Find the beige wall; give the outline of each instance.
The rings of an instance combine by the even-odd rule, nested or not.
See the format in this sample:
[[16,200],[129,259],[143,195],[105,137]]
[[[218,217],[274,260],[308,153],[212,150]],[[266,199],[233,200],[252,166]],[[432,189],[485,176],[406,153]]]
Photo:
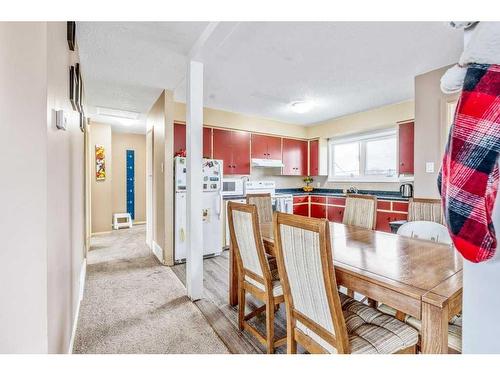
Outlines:
[[[1,121],[0,152],[3,167],[0,199],[3,212],[0,228],[2,241],[0,249],[0,353],[67,353],[79,298],[80,276],[84,253],[84,211],[83,135],[80,131],[78,119],[70,108],[68,97],[68,65],[78,57],[68,51],[66,39],[66,22],[39,23],[0,23],[0,55],[9,57],[0,59],[0,74],[2,81],[0,88]],[[63,109],[67,117],[67,131],[55,130],[53,110]]]
[[[293,124],[285,123],[253,116],[209,108],[204,108],[204,119],[203,124],[211,126],[225,128],[229,128],[284,136],[300,138],[306,138],[306,128],[302,126]],[[186,108],[185,104],[176,102],[174,109],[174,120],[184,122],[186,118]]]
[[[89,144],[89,165],[92,172],[91,187],[91,217],[92,233],[97,233],[112,231],[112,219],[113,205],[112,196],[113,182],[112,137],[111,126],[107,124],[95,123],[92,122],[89,126],[90,135]],[[96,181],[95,146],[100,145],[104,146],[105,157],[106,179],[101,181]]]
[[113,166],[112,185],[112,194],[113,198],[112,213],[126,212],[126,150],[134,150],[135,162],[135,222],[145,222],[146,218],[146,197],[145,193],[146,183],[146,136],[142,134],[136,134],[112,132],[112,162]]
[[[422,198],[439,198],[437,186],[437,177],[441,165],[442,151],[442,114],[443,102],[448,96],[442,93],[440,89],[440,79],[448,67],[444,67],[415,77],[415,179],[414,183],[415,191],[414,196]],[[434,162],[434,173],[426,173],[426,162]]]

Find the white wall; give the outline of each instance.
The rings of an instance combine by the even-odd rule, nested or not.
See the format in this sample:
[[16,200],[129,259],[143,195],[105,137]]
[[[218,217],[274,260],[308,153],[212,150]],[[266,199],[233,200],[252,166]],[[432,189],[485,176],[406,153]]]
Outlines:
[[42,353],[48,351],[47,332],[47,175],[47,155],[46,52],[46,25],[42,23],[0,23],[0,159],[2,167],[0,178],[0,204],[2,211],[0,218],[0,236],[2,243],[0,251],[0,353]]
[[[71,338],[73,322],[78,301],[80,273],[85,252],[84,245],[84,136],[79,127],[79,114],[72,109],[68,96],[69,78],[69,66],[77,60],[76,54],[69,51],[66,36],[66,22],[48,22],[47,27],[47,121],[46,125],[47,139],[47,207],[48,305],[48,353],[57,353],[66,352]],[[54,111],[63,109],[67,118],[67,128],[64,132],[56,128]]]
[[[66,41],[66,22],[40,23],[0,23],[0,158],[2,166],[0,181],[0,204],[2,208],[0,223],[0,236],[2,243],[0,250],[0,353],[67,353],[78,299],[79,279],[84,252],[83,167],[83,134],[79,130],[76,116],[70,112],[68,96],[68,75],[70,56]],[[68,116],[68,131],[55,130],[52,109],[66,109]]]

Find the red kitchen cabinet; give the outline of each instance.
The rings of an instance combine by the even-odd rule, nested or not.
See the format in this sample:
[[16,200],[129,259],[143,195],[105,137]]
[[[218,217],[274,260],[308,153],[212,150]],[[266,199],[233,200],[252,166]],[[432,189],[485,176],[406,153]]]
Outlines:
[[414,122],[408,122],[399,124],[399,174],[414,174]]
[[305,196],[294,196],[293,199],[293,203],[295,204],[304,203],[308,203],[309,201],[309,196],[307,195],[303,195]]
[[307,204],[295,204],[293,207],[293,213],[296,215],[300,215],[308,217],[309,215],[309,205]]
[[327,207],[326,205],[316,204],[312,204],[310,205],[311,209],[310,208],[311,215],[309,216],[313,217],[318,218],[326,218],[326,211]]
[[213,129],[213,159],[222,159],[224,163],[224,175],[235,174],[250,174],[250,133],[242,131],[237,131],[217,129]]
[[283,163],[284,165],[282,175],[297,175],[301,176],[307,174],[308,160],[308,142],[300,140],[283,138]]
[[333,206],[328,206],[328,212],[327,210],[328,215],[327,217],[329,221],[340,223],[341,223],[343,219],[344,211],[345,207]]
[[309,175],[312,176],[318,176],[319,174],[319,140],[313,140],[309,142]]
[[[178,123],[174,123],[174,155],[178,152],[182,150],[186,150],[186,125]],[[212,158],[212,129],[207,127],[203,127],[203,158]]]
[[282,159],[281,150],[281,138],[277,137],[257,134],[252,134],[251,138],[252,150],[252,158],[263,159],[269,159],[280,160]]
[[324,196],[311,195],[310,198],[310,202],[313,203],[317,203],[326,204],[326,197]]
[[406,220],[407,220],[407,214],[397,213],[393,212],[377,211],[376,224],[376,230],[387,232],[391,232],[391,231],[389,223],[393,221]]
[[203,128],[203,157],[211,159],[212,157],[212,128],[204,127]]
[[174,123],[174,155],[179,152],[183,150],[186,150],[186,126],[183,124]]

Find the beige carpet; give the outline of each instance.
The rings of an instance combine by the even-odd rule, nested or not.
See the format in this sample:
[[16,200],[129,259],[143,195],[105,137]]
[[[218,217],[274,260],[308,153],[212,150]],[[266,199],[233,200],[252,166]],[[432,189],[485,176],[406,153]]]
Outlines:
[[137,226],[131,229],[124,229],[108,234],[94,237],[88,257],[87,274],[84,296],[81,305],[74,346],[74,353],[228,353],[227,348],[215,333],[196,306],[185,295],[185,288],[169,267],[162,266],[152,254],[145,244],[145,226]]

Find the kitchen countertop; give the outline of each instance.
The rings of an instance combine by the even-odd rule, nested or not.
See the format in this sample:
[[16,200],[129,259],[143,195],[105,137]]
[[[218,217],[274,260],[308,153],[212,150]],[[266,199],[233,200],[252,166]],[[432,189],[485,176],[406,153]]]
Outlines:
[[[295,188],[291,189],[276,189],[276,194],[287,194],[304,196],[305,195],[315,195],[328,196],[345,197],[346,193],[345,195],[340,189],[331,189],[317,188],[310,192],[305,192],[300,188]],[[361,190],[357,193],[362,194],[369,194],[377,196],[377,199],[383,200],[404,201],[408,201],[408,198],[401,197],[400,193],[395,191],[381,191]],[[223,199],[226,200],[232,200],[245,199],[245,196],[224,196]]]

